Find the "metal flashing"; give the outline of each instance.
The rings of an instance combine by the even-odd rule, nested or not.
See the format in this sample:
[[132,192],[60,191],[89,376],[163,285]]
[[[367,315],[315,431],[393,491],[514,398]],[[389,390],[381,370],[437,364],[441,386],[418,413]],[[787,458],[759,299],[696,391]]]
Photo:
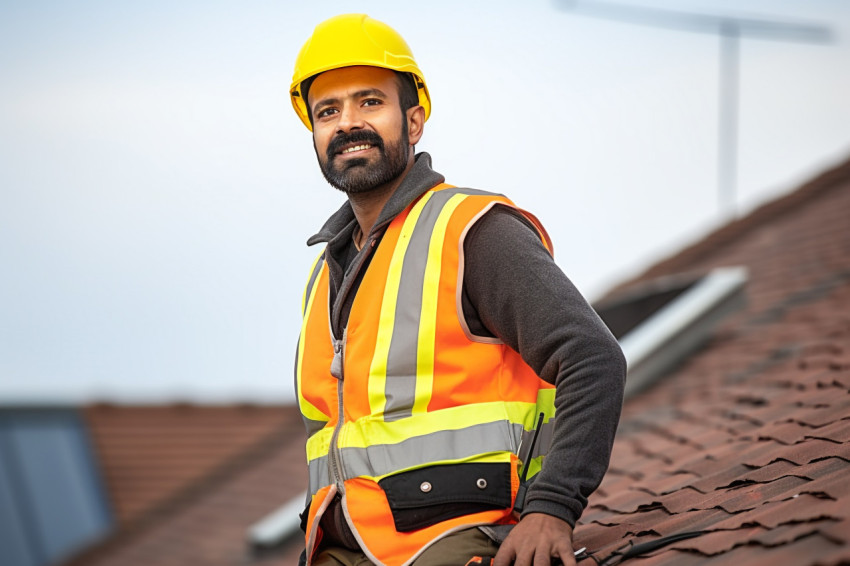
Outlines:
[[673,300],[623,336],[620,341],[628,366],[627,380],[625,389],[627,398],[647,388],[679,363],[708,339],[712,331],[721,320],[744,305],[744,288],[749,276],[745,267],[728,267],[714,270],[689,287]]

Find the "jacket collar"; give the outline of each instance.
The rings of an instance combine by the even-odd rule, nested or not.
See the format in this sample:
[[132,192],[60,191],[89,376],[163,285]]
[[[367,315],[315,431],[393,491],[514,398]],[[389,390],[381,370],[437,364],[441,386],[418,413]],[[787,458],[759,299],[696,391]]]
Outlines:
[[[431,168],[431,156],[423,151],[415,156],[415,163],[402,182],[385,204],[374,226],[373,231],[383,226],[404,210],[413,201],[428,190],[437,185],[444,182],[445,177]],[[344,204],[326,221],[320,231],[307,240],[307,245],[330,241],[349,227],[353,230],[353,224],[356,220],[351,204],[347,199]]]

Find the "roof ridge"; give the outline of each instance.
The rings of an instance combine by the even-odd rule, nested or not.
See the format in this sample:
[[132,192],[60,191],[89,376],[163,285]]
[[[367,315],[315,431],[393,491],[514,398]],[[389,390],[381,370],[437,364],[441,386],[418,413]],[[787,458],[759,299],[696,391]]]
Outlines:
[[131,540],[157,525],[157,519],[164,516],[170,516],[200,499],[239,474],[243,470],[252,468],[264,460],[274,456],[276,447],[282,446],[286,438],[290,436],[294,419],[291,415],[286,421],[253,443],[225,459],[199,478],[178,489],[174,494],[149,508],[140,515],[108,533],[98,541],[85,547],[55,565],[58,566],[86,566],[91,557]]

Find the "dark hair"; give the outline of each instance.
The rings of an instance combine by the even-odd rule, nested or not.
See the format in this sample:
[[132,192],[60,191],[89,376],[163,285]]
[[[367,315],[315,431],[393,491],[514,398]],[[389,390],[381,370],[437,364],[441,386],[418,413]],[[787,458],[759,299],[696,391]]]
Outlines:
[[402,112],[404,113],[409,109],[419,104],[419,98],[416,77],[410,73],[404,73],[396,71],[396,76],[399,87],[399,99]]
[[[413,74],[394,71],[398,85],[399,97],[399,101],[402,113],[406,113],[407,110],[419,104],[419,98],[417,86],[417,80]],[[308,95],[310,87],[318,75],[314,75],[301,82],[300,89],[300,93],[305,105],[307,109],[307,115],[311,125],[313,125],[312,111],[308,102]]]

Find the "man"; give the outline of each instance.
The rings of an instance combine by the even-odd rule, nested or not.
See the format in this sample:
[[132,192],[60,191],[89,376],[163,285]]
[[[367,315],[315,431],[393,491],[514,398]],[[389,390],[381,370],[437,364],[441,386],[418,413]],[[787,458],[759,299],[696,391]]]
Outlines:
[[430,155],[413,153],[431,109],[426,82],[406,43],[392,28],[364,15],[343,15],[320,24],[298,55],[291,91],[293,107],[312,134],[319,165],[328,183],[347,194],[348,200],[307,243],[328,243],[311,271],[303,303],[304,314],[296,365],[296,389],[308,433],[307,452],[310,480],[308,508],[302,516],[306,537],[306,564],[464,565],[475,556],[494,557],[496,566],[550,564],[550,558],[574,565],[571,530],[606,469],[622,401],[625,364],[616,341],[551,258],[549,238],[537,219],[502,196],[448,185],[431,167]]

